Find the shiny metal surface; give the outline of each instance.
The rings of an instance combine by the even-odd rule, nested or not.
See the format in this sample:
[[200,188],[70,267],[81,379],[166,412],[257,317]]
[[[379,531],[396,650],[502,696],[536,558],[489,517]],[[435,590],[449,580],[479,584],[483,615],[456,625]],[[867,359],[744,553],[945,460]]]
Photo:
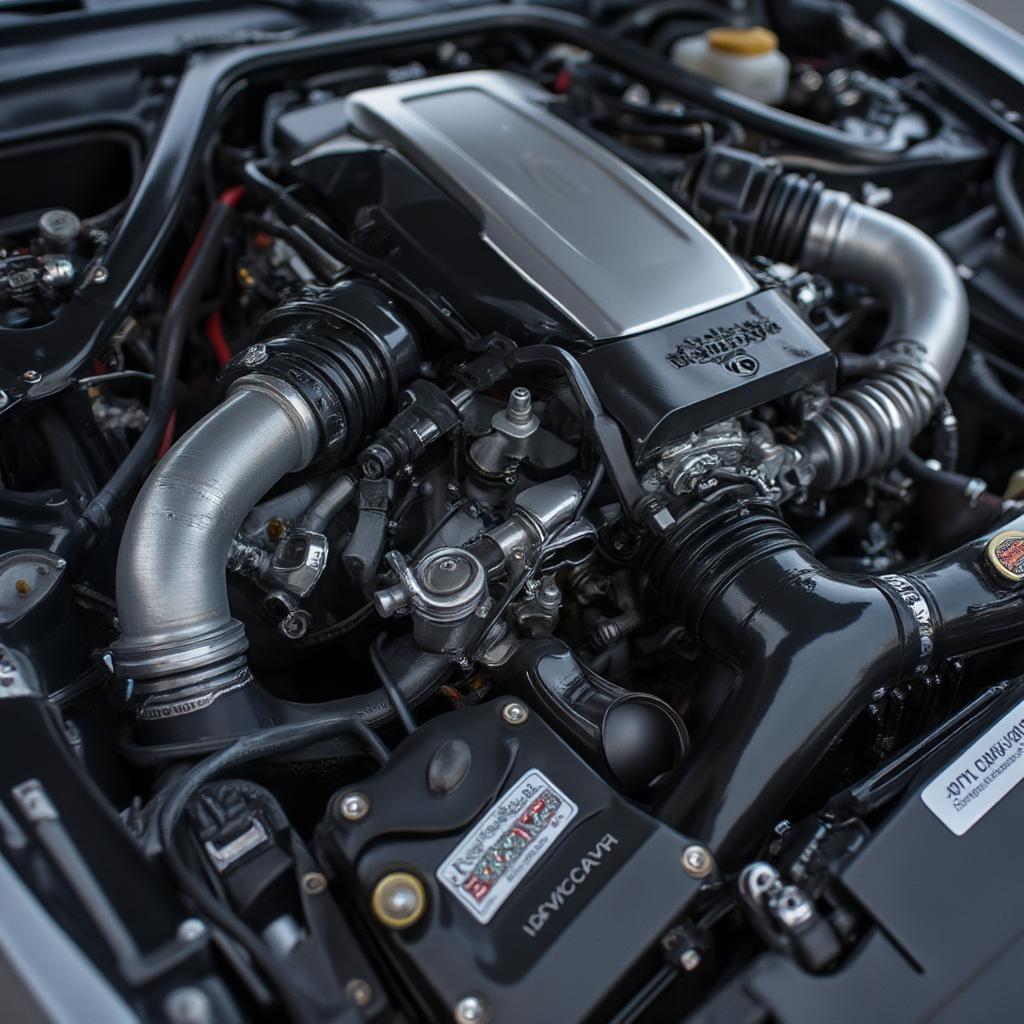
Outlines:
[[578,324],[583,335],[592,338],[621,337],[669,323],[753,293],[753,282],[727,252],[684,211],[621,160],[546,109],[555,97],[535,84],[509,72],[473,71],[370,89],[353,94],[348,105],[354,125],[367,137],[390,141],[478,217],[488,243],[527,280]]
[[811,220],[799,262],[801,267],[864,285],[883,301],[889,312],[888,328],[876,351],[887,363],[835,396],[818,419],[811,423],[804,441],[817,471],[816,484],[827,489],[842,486],[896,463],[928,422],[964,350],[968,327],[968,306],[965,288],[951,261],[936,243],[908,222],[884,212],[852,201],[847,194],[826,189]]
[[241,383],[225,401],[180,439],[149,477],[133,507],[121,543],[117,569],[117,596],[121,635],[112,649],[119,674],[136,679],[142,689],[159,689],[161,677],[174,676],[171,686],[181,685],[181,674],[200,671],[241,653],[248,647],[242,625],[231,617],[228,605],[225,565],[231,542],[249,511],[280,477],[303,466],[316,442],[315,425],[299,414],[287,395]]

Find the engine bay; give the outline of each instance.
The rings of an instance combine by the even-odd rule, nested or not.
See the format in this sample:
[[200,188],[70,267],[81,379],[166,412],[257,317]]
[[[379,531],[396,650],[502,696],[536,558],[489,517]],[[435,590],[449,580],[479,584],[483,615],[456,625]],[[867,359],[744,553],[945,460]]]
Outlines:
[[[68,990],[87,1020],[218,1021],[774,1021],[963,1019],[994,996],[934,935],[961,929],[991,962],[1018,936],[998,886],[1014,869],[1004,835],[1020,807],[1024,550],[1024,218],[1018,169],[1020,82],[995,88],[966,51],[942,65],[936,31],[905,5],[780,1],[596,6],[587,14],[517,4],[301,24],[283,7],[257,28],[186,37],[171,61],[165,47],[62,71],[86,96],[12,72],[0,145],[0,180],[12,183],[0,208],[0,658],[0,888],[12,909],[34,894],[102,984]],[[968,902],[948,878],[966,862],[994,865]]]

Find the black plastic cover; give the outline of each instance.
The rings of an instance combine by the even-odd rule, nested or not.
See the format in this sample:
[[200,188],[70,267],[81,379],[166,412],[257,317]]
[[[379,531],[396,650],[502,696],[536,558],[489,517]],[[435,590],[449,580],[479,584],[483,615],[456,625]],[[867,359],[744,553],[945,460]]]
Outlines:
[[[330,814],[317,833],[322,852],[339,871],[412,990],[430,994],[423,1015],[448,1019],[459,999],[471,992],[483,997],[493,1021],[553,1020],[563,1024],[590,1019],[599,1009],[604,1020],[619,1002],[651,976],[660,962],[658,941],[675,923],[701,884],[682,869],[680,856],[688,841],[617,795],[533,713],[522,724],[507,724],[501,715],[507,698],[435,718],[407,738],[386,767],[357,787],[369,800],[370,812],[358,823]],[[438,869],[477,829],[487,833],[483,845],[506,857],[505,838],[514,846],[522,812],[502,816],[496,805],[507,806],[527,773],[538,773],[564,796],[559,814],[572,803],[577,810],[521,876],[486,923],[438,879]],[[424,917],[405,930],[391,930],[376,922],[370,909],[371,893],[380,879],[391,872],[411,872],[427,891]],[[467,745],[469,765],[455,786],[431,787],[436,758],[446,758],[453,740]]]
[[778,289],[766,289],[751,297],[665,327],[617,341],[595,345],[578,358],[608,412],[621,424],[639,460],[670,442],[685,439],[689,433],[815,384],[834,390],[836,367],[835,356]]

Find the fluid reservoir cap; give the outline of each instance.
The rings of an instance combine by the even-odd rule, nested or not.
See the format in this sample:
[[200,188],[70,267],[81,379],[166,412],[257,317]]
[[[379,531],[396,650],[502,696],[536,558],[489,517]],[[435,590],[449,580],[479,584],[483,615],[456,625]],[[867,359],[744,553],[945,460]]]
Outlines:
[[712,50],[737,56],[758,56],[777,51],[779,43],[778,36],[772,31],[764,27],[757,26],[746,28],[736,28],[722,27],[709,30],[704,35]]
[[989,542],[986,548],[986,554],[993,569],[1003,577],[1017,583],[1024,581],[1024,532],[1017,530],[1008,530],[996,534]]
[[474,573],[474,567],[470,558],[456,551],[441,551],[437,556],[428,559],[420,568],[419,574],[424,588],[433,594],[440,596],[448,596],[458,592],[469,583]]

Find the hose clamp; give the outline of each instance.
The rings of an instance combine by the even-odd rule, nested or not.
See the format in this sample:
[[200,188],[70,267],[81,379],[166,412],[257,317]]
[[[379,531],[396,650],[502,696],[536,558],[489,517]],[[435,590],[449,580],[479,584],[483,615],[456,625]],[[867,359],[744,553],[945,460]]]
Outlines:
[[294,468],[298,470],[307,466],[317,454],[320,441],[320,430],[318,422],[309,404],[299,390],[280,378],[266,374],[252,373],[239,378],[229,387],[229,395],[241,390],[255,390],[272,397],[292,420],[299,436],[301,447],[300,461]]

